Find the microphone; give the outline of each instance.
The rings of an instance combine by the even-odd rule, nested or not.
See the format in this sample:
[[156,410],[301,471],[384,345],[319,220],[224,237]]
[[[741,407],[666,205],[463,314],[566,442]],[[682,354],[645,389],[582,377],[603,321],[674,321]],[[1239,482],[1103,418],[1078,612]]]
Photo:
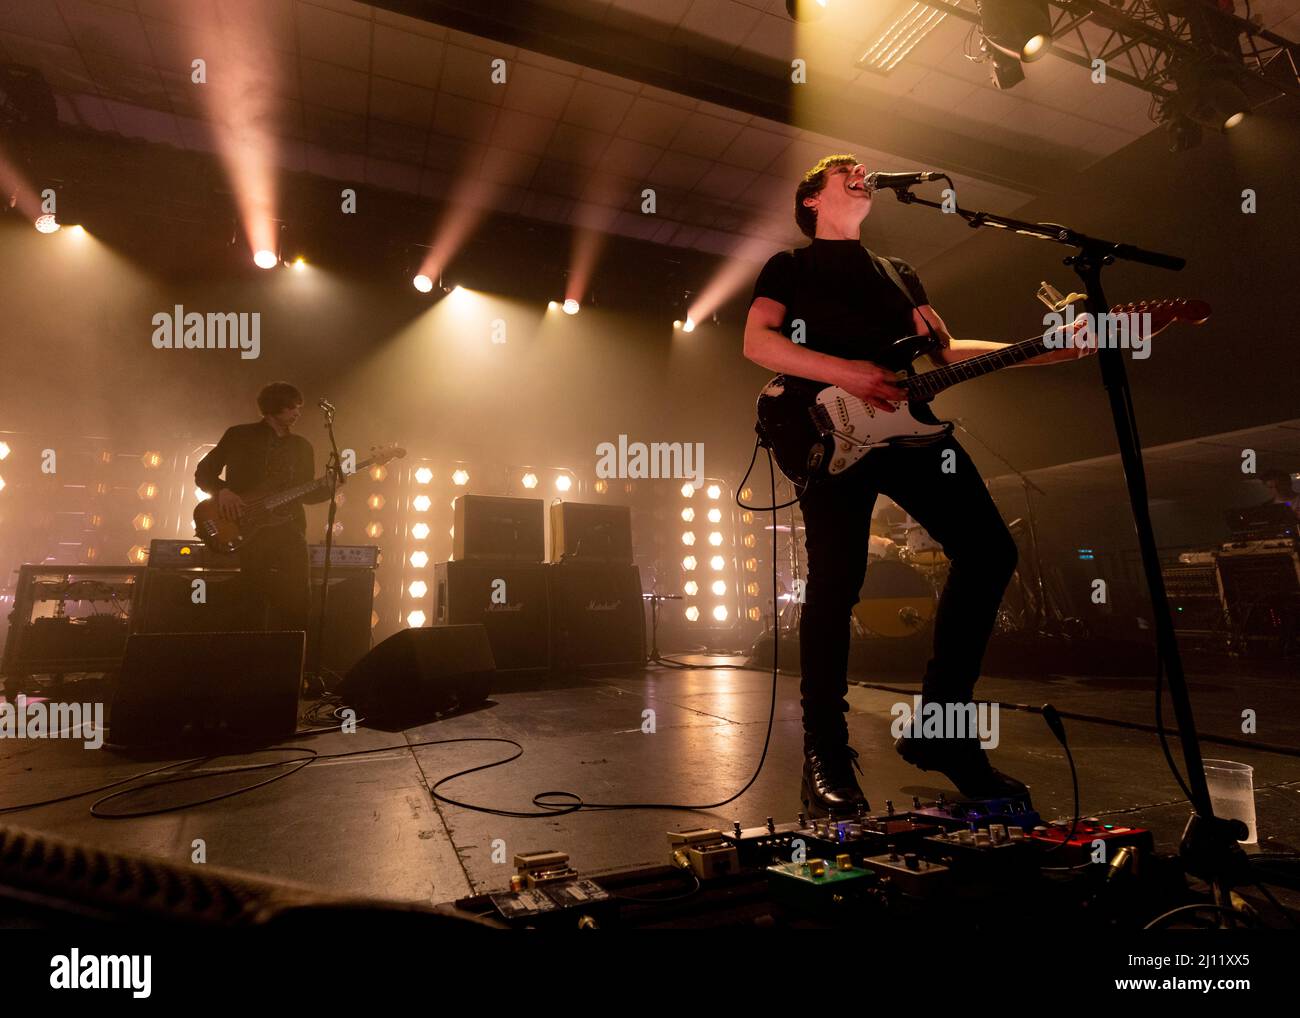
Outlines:
[[888,173],[876,171],[868,174],[865,181],[866,187],[873,190],[882,188],[903,189],[919,183],[940,179],[944,177],[942,173],[934,171],[920,171],[897,173]]
[[318,407],[323,411],[327,413],[331,413],[335,412],[335,407],[328,399],[321,397],[318,401]]

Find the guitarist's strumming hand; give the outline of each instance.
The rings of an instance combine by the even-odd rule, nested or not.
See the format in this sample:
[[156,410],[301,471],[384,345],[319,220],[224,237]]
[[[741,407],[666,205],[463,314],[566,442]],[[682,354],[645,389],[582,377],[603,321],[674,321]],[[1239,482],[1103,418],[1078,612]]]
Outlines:
[[875,408],[888,413],[894,413],[896,408],[890,401],[902,401],[907,399],[907,392],[898,386],[895,372],[889,371],[870,361],[845,360],[834,381],[836,385]]
[[217,503],[220,514],[223,519],[238,522],[244,506],[242,498],[228,488],[222,488],[217,495]]

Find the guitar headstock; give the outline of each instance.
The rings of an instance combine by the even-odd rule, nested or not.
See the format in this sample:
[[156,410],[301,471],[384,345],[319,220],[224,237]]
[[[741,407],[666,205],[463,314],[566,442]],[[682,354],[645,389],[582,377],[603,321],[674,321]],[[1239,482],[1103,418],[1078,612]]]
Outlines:
[[376,447],[371,447],[371,454],[369,458],[370,465],[382,465],[394,459],[405,458],[407,450],[395,444]]
[[1117,305],[1111,308],[1111,314],[1149,314],[1151,322],[1151,336],[1177,322],[1184,322],[1192,324],[1202,324],[1211,316],[1211,306],[1206,302],[1201,300],[1181,298],[1146,300]]

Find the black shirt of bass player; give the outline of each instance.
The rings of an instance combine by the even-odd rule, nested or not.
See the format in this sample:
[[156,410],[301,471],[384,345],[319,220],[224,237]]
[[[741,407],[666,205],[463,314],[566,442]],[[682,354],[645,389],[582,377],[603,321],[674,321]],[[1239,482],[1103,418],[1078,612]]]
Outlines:
[[[914,334],[913,307],[858,240],[813,239],[807,247],[775,253],[763,267],[756,282],[753,297],[766,297],[785,307],[784,319],[778,331],[792,338],[796,321],[803,322],[803,344],[806,348],[845,359],[874,361],[881,357],[894,340]],[[930,303],[913,267],[899,259],[889,258],[918,307]],[[915,407],[918,418],[929,418],[926,406]]]
[[[253,491],[271,492],[300,485],[314,479],[314,454],[311,444],[300,435],[279,436],[265,420],[237,426],[227,429],[219,442],[196,466],[195,480],[198,487],[214,496],[224,487],[243,497]],[[306,521],[303,505],[328,501],[330,489],[326,486],[315,494],[278,510],[290,518],[298,532],[305,535]],[[220,476],[224,468],[225,480]]]

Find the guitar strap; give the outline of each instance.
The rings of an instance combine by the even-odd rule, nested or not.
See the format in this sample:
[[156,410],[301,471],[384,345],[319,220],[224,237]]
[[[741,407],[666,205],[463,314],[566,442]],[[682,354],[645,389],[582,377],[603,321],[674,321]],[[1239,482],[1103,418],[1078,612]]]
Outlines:
[[[912,293],[891,261],[887,258],[871,253],[871,257],[878,271],[895,285],[909,305],[915,310],[919,307]],[[937,346],[942,344],[928,320],[923,315],[921,319],[925,322],[927,330]]]

